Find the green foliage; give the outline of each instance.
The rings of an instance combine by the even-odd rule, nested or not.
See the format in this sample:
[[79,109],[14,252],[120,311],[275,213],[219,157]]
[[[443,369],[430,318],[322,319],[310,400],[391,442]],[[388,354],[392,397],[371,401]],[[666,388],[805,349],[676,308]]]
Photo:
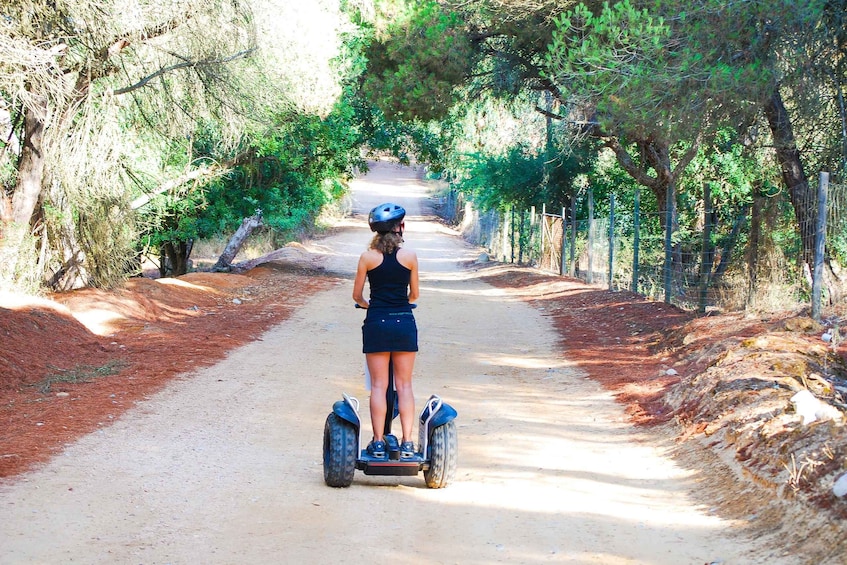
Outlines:
[[165,244],[172,242],[186,242],[197,238],[199,234],[196,220],[207,206],[203,190],[198,188],[187,194],[166,194],[160,195],[153,199],[145,208],[142,219],[143,229],[140,241],[141,249],[160,251]]
[[[575,104],[590,107],[595,114],[589,118],[597,120],[602,130],[634,138],[644,138],[652,131],[662,131],[667,140],[668,129],[674,121],[693,118],[680,103],[680,89],[687,86],[673,65],[672,29],[661,16],[654,16],[647,9],[634,7],[629,0],[613,4],[605,3],[599,13],[594,14],[583,3],[555,19],[552,39],[545,57],[546,75],[566,90]],[[685,62],[696,74],[694,59]]]
[[582,4],[556,18],[551,42],[545,55],[546,75],[561,88],[571,102],[580,108],[608,134],[628,139],[663,139],[667,143],[694,139],[697,135],[728,125],[736,127],[748,121],[757,104],[773,85],[773,69],[765,64],[768,56],[766,34],[760,22],[766,21],[769,10],[791,9],[785,2],[773,1],[766,7],[758,3],[727,3],[710,0],[684,5],[674,1],[643,3],[625,1],[605,4],[595,12]]
[[40,393],[45,394],[52,392],[52,385],[60,383],[68,383],[73,384],[90,382],[97,378],[110,376],[118,373],[126,366],[126,362],[119,360],[110,360],[104,366],[77,365],[70,369],[64,369],[50,366],[48,367],[52,372],[39,382],[34,384]]
[[407,17],[398,17],[388,28],[386,34],[372,42],[365,53],[369,64],[361,89],[389,119],[407,121],[418,119],[428,121],[445,117],[454,101],[454,87],[464,81],[470,74],[476,59],[474,47],[467,34],[463,22],[457,13],[445,11],[437,1],[418,2]]
[[[625,226],[628,231],[631,227],[634,214],[635,195],[638,191],[642,228],[645,232],[652,231],[657,234],[661,235],[661,223],[656,212],[659,208],[655,195],[650,190],[645,190],[628,174],[621,167],[609,152],[605,152],[600,155],[594,168],[587,177],[587,185],[591,187],[594,192],[596,206],[595,211],[598,216],[604,216],[608,214],[608,204],[611,194],[615,194],[615,214],[621,226]],[[582,208],[578,210],[577,216],[584,218],[588,216],[584,199],[581,202]],[[630,231],[623,232],[629,236]]]
[[457,172],[458,180],[455,184],[458,189],[468,193],[481,210],[495,210],[504,211],[513,207],[526,210],[533,206],[549,205],[554,208],[566,206],[577,190],[576,182],[579,175],[583,174],[591,161],[583,154],[552,154],[545,152],[535,152],[524,146],[514,146],[501,155],[475,154],[468,155],[461,170]]
[[[362,141],[354,120],[355,114],[349,105],[341,103],[325,118],[307,114],[292,114],[280,116],[276,127],[241,151],[237,164],[223,175],[188,193],[160,195],[148,211],[148,231],[144,242],[153,249],[169,242],[184,242],[199,238],[208,238],[235,231],[245,217],[251,216],[260,208],[266,228],[274,233],[276,242],[282,244],[311,229],[314,220],[324,206],[342,196],[346,189],[346,181],[356,169],[365,166],[358,152]],[[208,128],[203,135],[194,140],[194,153],[200,158],[214,158],[209,152],[217,146],[212,129]]]

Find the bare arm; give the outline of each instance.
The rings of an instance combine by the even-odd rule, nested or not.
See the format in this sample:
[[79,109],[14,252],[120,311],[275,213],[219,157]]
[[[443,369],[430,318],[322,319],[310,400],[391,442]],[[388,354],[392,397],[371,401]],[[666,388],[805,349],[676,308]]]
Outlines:
[[410,277],[409,290],[409,294],[408,298],[410,303],[414,303],[418,300],[420,292],[419,291],[419,282],[418,259],[415,253],[409,250],[410,257],[409,258],[409,265],[407,265],[411,272]]
[[359,259],[356,275],[354,281],[352,297],[357,304],[363,308],[367,309],[369,305],[368,301],[363,296],[365,280],[366,280],[367,268],[365,254],[362,254]]

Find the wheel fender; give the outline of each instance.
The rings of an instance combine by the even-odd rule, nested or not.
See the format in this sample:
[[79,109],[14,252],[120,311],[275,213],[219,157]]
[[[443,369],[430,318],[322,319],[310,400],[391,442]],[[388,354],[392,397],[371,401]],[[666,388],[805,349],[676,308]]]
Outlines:
[[451,406],[449,404],[443,403],[430,422],[429,425],[430,430],[446,424],[451,421],[457,418],[457,411]]
[[334,403],[332,410],[334,414],[340,418],[354,425],[358,430],[360,426],[360,422],[357,411],[346,398],[345,400],[339,400]]

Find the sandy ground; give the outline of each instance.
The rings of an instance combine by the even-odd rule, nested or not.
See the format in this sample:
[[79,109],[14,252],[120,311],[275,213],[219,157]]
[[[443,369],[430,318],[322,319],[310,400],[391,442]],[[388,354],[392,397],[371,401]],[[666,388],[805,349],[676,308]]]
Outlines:
[[113,423],[73,443],[44,466],[0,486],[0,563],[133,563],[137,564],[354,563],[388,560],[404,563],[777,564],[800,563],[800,559],[782,556],[743,529],[742,523],[722,519],[698,490],[697,478],[670,459],[671,438],[632,427],[614,398],[557,353],[557,335],[548,318],[460,267],[479,254],[454,234],[419,214],[426,191],[409,169],[383,164],[355,184],[355,209],[360,212],[383,200],[398,201],[410,210],[406,240],[421,258],[422,294],[416,314],[422,338],[414,385],[419,406],[432,393],[440,394],[458,410],[459,469],[456,481],[444,490],[427,490],[422,477],[367,477],[358,472],[350,489],[332,489],[323,484],[321,456],[323,424],[333,402],[346,392],[366,402],[360,347],[361,312],[352,309],[351,280],[357,257],[370,237],[362,221],[353,221],[320,243],[326,268],[342,275],[335,287],[312,296],[292,317],[212,367],[190,373],[125,413]]

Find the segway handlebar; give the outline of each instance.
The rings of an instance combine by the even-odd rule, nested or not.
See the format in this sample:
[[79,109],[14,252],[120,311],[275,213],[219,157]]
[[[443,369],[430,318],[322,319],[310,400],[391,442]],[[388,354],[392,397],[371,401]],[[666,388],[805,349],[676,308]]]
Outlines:
[[[354,307],[357,309],[364,309],[362,306],[357,303],[355,303]],[[409,306],[413,309],[417,308],[417,304],[413,303]]]

